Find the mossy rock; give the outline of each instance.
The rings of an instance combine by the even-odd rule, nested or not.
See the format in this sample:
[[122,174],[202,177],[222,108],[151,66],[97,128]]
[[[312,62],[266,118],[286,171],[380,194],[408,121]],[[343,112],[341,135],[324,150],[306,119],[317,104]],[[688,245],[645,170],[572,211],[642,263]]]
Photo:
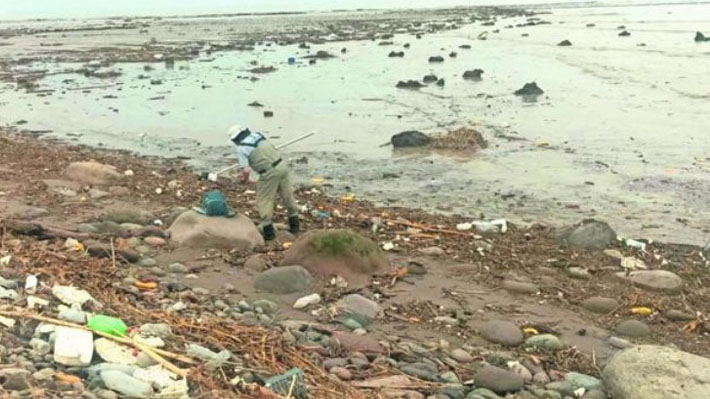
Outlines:
[[313,275],[321,277],[341,276],[352,283],[367,281],[370,275],[385,270],[389,264],[383,253],[375,242],[354,232],[347,230],[315,230],[301,236],[285,254],[283,265],[301,265],[310,271]]

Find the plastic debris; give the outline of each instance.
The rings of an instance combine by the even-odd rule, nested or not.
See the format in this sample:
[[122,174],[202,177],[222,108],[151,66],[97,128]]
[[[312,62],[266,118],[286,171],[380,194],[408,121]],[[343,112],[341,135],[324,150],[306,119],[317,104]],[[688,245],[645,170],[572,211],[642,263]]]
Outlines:
[[8,299],[13,300],[18,298],[18,294],[15,290],[7,289],[0,287],[0,299]]
[[631,313],[635,315],[647,316],[652,314],[653,312],[654,311],[650,308],[646,307],[632,307],[631,309]]
[[59,307],[58,319],[71,322],[78,324],[85,324],[88,318],[86,313],[80,310],[75,309],[67,307],[63,305]]
[[635,258],[633,257],[625,257],[621,260],[620,264],[622,268],[632,270],[643,269],[647,269],[647,267],[643,261]]
[[131,169],[124,171],[124,175],[130,177],[130,176],[134,176],[134,174],[133,170],[129,170]]
[[144,369],[139,369],[134,372],[133,375],[136,379],[149,383],[160,391],[155,396],[163,399],[180,399],[187,396],[189,388],[186,379],[181,379],[176,374],[164,369],[161,365],[157,365]]
[[302,309],[307,307],[307,306],[320,303],[321,299],[320,295],[317,293],[316,293],[300,298],[294,303],[293,308],[298,309]]
[[116,336],[125,336],[128,327],[126,325],[124,321],[118,318],[108,316],[104,315],[97,315],[89,318],[87,325],[90,330],[98,331]]
[[49,305],[49,301],[35,296],[28,296],[27,299],[27,307],[30,309],[35,309],[38,307],[45,307]]
[[290,392],[292,399],[308,399],[307,387],[302,369],[294,368],[283,374],[271,377],[265,381],[265,387],[270,389],[279,394],[284,395],[289,395]]
[[106,338],[99,338],[94,342],[96,353],[105,361],[109,363],[128,365],[136,364],[138,358],[133,354],[132,349],[126,346],[118,344]]
[[7,317],[1,316],[0,317],[0,324],[8,328],[12,328],[15,326],[16,322],[16,320]]
[[58,326],[55,331],[56,335],[54,349],[54,361],[61,364],[69,366],[88,366],[91,362],[94,350],[93,335],[90,331]]
[[527,327],[522,329],[525,334],[534,335],[538,335],[539,333],[537,329],[531,327]]
[[75,306],[82,307],[85,303],[90,301],[96,304],[99,304],[89,293],[84,290],[79,289],[71,286],[67,286],[55,285],[52,289],[52,294],[58,299],[64,303],[70,306]]
[[147,398],[153,396],[154,392],[151,384],[140,380],[120,371],[114,370],[108,370],[101,372],[100,376],[107,388],[117,392],[127,397],[134,398]]
[[459,231],[467,231],[472,229],[473,228],[473,224],[471,223],[462,223],[456,225],[456,229]]
[[12,258],[12,256],[10,255],[8,255],[1,258],[0,259],[0,266],[8,266]]
[[390,251],[394,249],[395,247],[395,245],[391,242],[387,242],[382,245],[382,249],[386,251]]
[[646,247],[646,243],[639,241],[631,239],[626,239],[624,242],[626,246],[638,249],[642,251],[645,251]]
[[38,279],[36,275],[28,275],[26,279],[24,288],[26,292],[31,293],[33,293],[36,289],[38,285]]

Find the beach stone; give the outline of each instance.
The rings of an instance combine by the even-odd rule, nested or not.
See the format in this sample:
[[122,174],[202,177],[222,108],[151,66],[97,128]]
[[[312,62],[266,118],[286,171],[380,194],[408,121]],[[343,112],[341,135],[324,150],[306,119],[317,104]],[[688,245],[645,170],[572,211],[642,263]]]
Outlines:
[[107,165],[91,161],[86,162],[72,162],[67,168],[64,173],[69,179],[86,184],[97,185],[106,185],[119,180],[122,176],[114,166]]
[[444,373],[443,373],[439,376],[439,380],[449,384],[460,384],[460,381],[457,375],[453,371],[449,371]]
[[574,390],[581,388],[585,388],[586,391],[597,389],[602,389],[602,382],[598,379],[592,376],[574,372],[569,372],[565,377],[565,381],[570,382]]
[[473,357],[466,351],[462,349],[458,348],[459,349],[454,349],[450,354],[452,358],[458,362],[463,363],[469,363],[473,361]]
[[422,362],[415,363],[409,364],[400,367],[401,371],[406,374],[412,376],[428,381],[438,381],[438,369],[430,364]]
[[485,388],[477,388],[470,392],[466,397],[466,399],[502,399],[497,394],[489,389]]
[[268,268],[268,264],[264,258],[260,255],[254,255],[247,259],[245,263],[244,262],[244,267],[249,270],[256,272],[262,272]]
[[568,381],[557,381],[546,384],[545,387],[547,390],[556,392],[566,397],[569,396],[574,395],[574,388],[572,383]]
[[417,250],[422,254],[428,256],[435,256],[433,257],[443,256],[446,254],[444,250],[440,247],[432,246],[433,247],[428,247]]
[[586,220],[575,226],[568,227],[558,230],[556,235],[561,244],[585,249],[602,250],[616,240],[617,234],[607,223],[594,220]]
[[6,368],[4,369],[0,369],[0,385],[4,390],[11,391],[20,391],[28,389],[33,385],[33,379],[30,371],[20,368]]
[[101,221],[106,222],[111,222],[119,224],[119,225],[127,223],[139,225],[143,226],[152,222],[156,218],[152,213],[123,205],[119,205],[110,209],[100,217]]
[[188,267],[179,262],[175,262],[168,265],[168,272],[178,274],[183,274],[188,272],[189,271]]
[[166,245],[166,240],[162,238],[158,237],[145,237],[143,241],[148,245],[154,247],[160,247]]
[[311,284],[313,280],[310,272],[301,266],[283,266],[269,269],[260,273],[254,277],[254,286],[257,290],[270,293],[282,295],[305,291]]
[[633,271],[628,274],[625,272],[620,272],[616,273],[617,277],[628,281],[637,286],[651,290],[659,291],[669,293],[678,293],[682,290],[684,283],[682,279],[674,273],[666,270],[643,270],[639,271]]
[[693,314],[684,312],[683,311],[672,309],[674,310],[670,310],[664,314],[667,319],[674,321],[686,321],[695,320],[696,318]]
[[406,131],[395,134],[391,139],[391,142],[394,148],[421,147],[428,145],[432,140],[430,137],[423,133],[418,131]]
[[582,397],[581,399],[607,399],[607,395],[605,394],[603,390],[595,389],[593,390],[587,391]]
[[555,336],[551,334],[542,334],[529,337],[525,342],[524,347],[529,348],[546,351],[556,351],[562,349],[563,345],[561,341]]
[[148,268],[153,267],[157,265],[157,261],[155,259],[148,257],[143,257],[138,261],[138,265],[144,267]]
[[602,373],[602,379],[607,392],[615,399],[691,399],[707,397],[710,387],[710,359],[666,347],[649,345],[643,345],[624,350],[615,355],[608,363]]
[[348,369],[341,367],[333,367],[330,371],[330,373],[337,376],[340,380],[344,381],[348,381],[352,379],[352,374]]
[[522,377],[525,383],[529,383],[533,380],[533,376],[530,370],[528,369],[523,365],[517,362],[513,362],[512,364],[509,364],[510,371]]
[[188,210],[177,217],[169,229],[171,240],[175,245],[197,249],[228,249],[251,250],[258,246],[264,246],[263,238],[252,221],[244,215],[238,215],[232,218],[216,217],[208,217],[192,210]]
[[535,284],[526,282],[515,281],[511,280],[506,280],[502,283],[502,287],[508,291],[521,294],[536,294],[539,292],[539,288]]
[[325,370],[329,370],[334,367],[344,367],[348,365],[348,359],[342,358],[330,358],[332,359],[327,359],[324,361],[322,365]]
[[540,385],[544,385],[550,382],[550,378],[548,374],[544,371],[540,371],[542,372],[535,373],[533,376],[532,382],[535,384]]
[[109,194],[115,197],[119,197],[126,196],[130,195],[131,192],[129,188],[122,186],[113,186],[109,187]]
[[131,376],[120,371],[114,370],[108,370],[101,372],[100,376],[106,387],[123,395],[128,397],[141,398],[147,398],[153,395],[153,389],[150,383],[145,382]]
[[360,352],[364,354],[380,354],[385,351],[376,339],[367,335],[361,336],[355,334],[338,331],[333,333],[331,342],[338,345],[347,350],[353,352]]
[[640,321],[636,320],[625,320],[618,324],[615,330],[616,333],[623,336],[634,338],[640,338],[649,335],[651,331],[648,325]]
[[482,80],[482,74],[485,72],[481,69],[474,69],[472,70],[468,70],[463,73],[462,77],[466,80],[471,80],[478,81]]
[[600,297],[592,297],[585,300],[580,305],[591,312],[601,314],[607,314],[616,309],[619,305],[618,301],[612,298]]
[[443,399],[465,399],[465,394],[467,390],[464,386],[459,383],[447,385],[439,389],[437,394],[433,397],[436,399],[440,398]]
[[515,91],[514,94],[518,96],[538,96],[543,94],[544,92],[537,84],[536,82],[528,82],[530,83],[525,83],[523,87]]
[[354,313],[364,316],[372,320],[376,319],[382,311],[382,309],[379,304],[359,294],[352,294],[340,299],[335,305],[343,309],[347,312]]
[[497,393],[502,394],[509,392],[516,392],[522,389],[524,385],[524,382],[522,377],[514,373],[492,365],[485,365],[475,373],[473,378],[476,386],[479,387],[487,388]]
[[589,271],[583,268],[577,267],[569,267],[571,268],[567,269],[567,273],[570,277],[578,279],[589,279],[593,276],[589,273]]
[[389,265],[388,260],[375,242],[357,233],[347,230],[314,230],[303,235],[286,251],[282,264],[287,265],[301,265],[308,270],[315,276],[329,278],[334,275],[341,276],[351,283],[365,283],[372,274],[384,271]]
[[505,321],[488,321],[479,328],[479,335],[486,340],[490,342],[507,346],[515,346],[519,345],[523,342],[524,338],[522,331],[513,323]]
[[612,336],[612,337],[609,338],[608,343],[612,346],[619,349],[625,349],[634,346],[634,344],[627,340],[622,338]]

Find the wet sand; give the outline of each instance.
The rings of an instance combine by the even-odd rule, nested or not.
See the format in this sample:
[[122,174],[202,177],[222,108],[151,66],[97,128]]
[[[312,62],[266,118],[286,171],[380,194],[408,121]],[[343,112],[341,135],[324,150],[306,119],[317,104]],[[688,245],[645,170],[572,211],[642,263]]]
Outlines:
[[[224,141],[224,129],[236,122],[258,127],[279,142],[315,129],[318,137],[292,147],[293,158],[308,157],[309,164],[295,166],[302,183],[322,175],[338,194],[347,192],[385,204],[411,206],[472,217],[502,217],[521,222],[545,221],[564,225],[590,216],[608,220],[622,235],[705,245],[708,214],[705,198],[710,192],[707,176],[708,123],[703,109],[710,91],[706,75],[709,45],[692,41],[695,30],[710,30],[706,5],[655,6],[537,9],[544,24],[518,27],[530,17],[499,16],[493,26],[485,26],[477,9],[399,12],[374,12],[263,16],[89,21],[98,27],[114,24],[121,29],[46,33],[47,28],[76,26],[76,22],[44,21],[35,33],[4,29],[1,49],[5,83],[0,90],[0,122],[78,142],[172,157],[189,157],[194,166],[205,169],[230,163],[234,158]],[[440,154],[399,154],[380,146],[398,131],[414,129],[435,134],[470,124],[483,132],[492,145],[474,156],[456,157]],[[414,91],[394,88],[398,80],[419,79],[430,72],[447,81],[443,88],[433,85]],[[110,80],[72,73],[102,59],[112,61],[98,71],[119,71],[121,75]],[[512,92],[533,80],[546,92],[534,102],[524,102]],[[29,91],[16,89],[28,72],[47,70]],[[485,72],[481,82],[463,81],[463,71],[481,67]],[[337,57],[310,64],[305,57],[323,49]],[[167,69],[155,54],[177,58],[174,69]],[[277,71],[259,75],[248,71],[259,66],[274,66]],[[426,60],[436,54],[446,58],[442,64],[431,64]],[[392,50],[405,51],[405,58],[388,58]],[[620,24],[632,34],[628,37],[618,37]],[[571,40],[572,47],[557,47],[558,41]],[[262,108],[247,107],[253,100],[266,105]],[[264,109],[274,111],[274,118],[263,118]],[[476,39],[483,31],[488,31],[487,41]],[[287,65],[289,56],[297,57],[296,65]],[[3,27],[17,30],[17,22]],[[298,47],[308,41],[310,49]]]

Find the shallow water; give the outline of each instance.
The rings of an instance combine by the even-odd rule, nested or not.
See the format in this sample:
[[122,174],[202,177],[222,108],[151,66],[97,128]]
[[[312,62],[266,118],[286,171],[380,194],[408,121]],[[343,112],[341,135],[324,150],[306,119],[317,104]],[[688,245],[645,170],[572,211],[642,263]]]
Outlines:
[[[311,66],[302,58],[307,52],[294,46],[258,46],[254,52],[217,53],[194,61],[178,62],[174,71],[157,64],[155,71],[145,72],[142,64],[117,64],[123,75],[114,81],[59,74],[42,79],[42,88],[62,89],[47,98],[14,90],[11,84],[0,89],[0,122],[10,124],[22,119],[29,122],[24,128],[55,131],[55,135],[80,134],[78,141],[166,156],[191,156],[196,165],[225,164],[232,149],[224,145],[226,129],[234,123],[257,127],[279,142],[315,129],[317,137],[291,147],[295,156],[308,155],[310,164],[296,166],[301,181],[325,175],[338,193],[347,191],[388,204],[413,205],[476,216],[503,217],[515,220],[569,223],[588,216],[606,219],[624,235],[705,244],[704,230],[710,217],[705,198],[710,192],[709,168],[710,122],[706,117],[710,95],[710,43],[694,43],[695,30],[710,32],[710,4],[627,6],[557,9],[541,18],[553,24],[507,29],[523,19],[500,20],[494,28],[474,25],[417,39],[407,33],[394,36],[394,46],[379,46],[377,41],[340,42],[313,46],[312,51],[326,49],[338,56]],[[463,160],[435,154],[393,155],[389,147],[380,147],[397,131],[415,129],[434,134],[469,124],[483,131],[491,146],[474,157]],[[416,91],[396,89],[397,80],[420,79],[429,72],[447,80],[444,88],[433,86]],[[536,81],[546,92],[535,103],[525,102],[511,93],[529,81]],[[268,24],[288,26],[294,20],[314,16],[240,19],[268,30]],[[253,82],[248,79],[252,61],[279,68]],[[482,82],[463,81],[460,74],[475,67],[486,70]],[[109,40],[137,44],[146,38],[119,32]],[[96,36],[79,36],[71,45],[95,46]],[[30,51],[32,38],[14,48],[0,47],[0,52]],[[51,64],[31,66],[56,71],[80,65]],[[500,33],[490,33],[487,41],[475,40],[481,32],[498,28]],[[389,51],[404,49],[405,58],[387,58]],[[444,55],[443,64],[428,64],[430,55]],[[624,24],[632,36],[619,38],[617,26]],[[181,40],[166,28],[159,39]],[[111,84],[85,94],[79,87]],[[398,179],[382,179],[384,171],[400,175]],[[572,47],[555,46],[563,38],[572,41]],[[246,106],[255,100],[267,105],[264,109]],[[288,56],[300,57],[297,65],[287,65]],[[273,110],[274,118],[263,118],[262,110]],[[203,35],[220,38],[219,28]],[[163,85],[150,85],[150,79],[163,79]],[[457,49],[460,44],[471,44],[472,50]],[[499,134],[521,139],[510,141]],[[457,58],[446,56],[456,50]]]

